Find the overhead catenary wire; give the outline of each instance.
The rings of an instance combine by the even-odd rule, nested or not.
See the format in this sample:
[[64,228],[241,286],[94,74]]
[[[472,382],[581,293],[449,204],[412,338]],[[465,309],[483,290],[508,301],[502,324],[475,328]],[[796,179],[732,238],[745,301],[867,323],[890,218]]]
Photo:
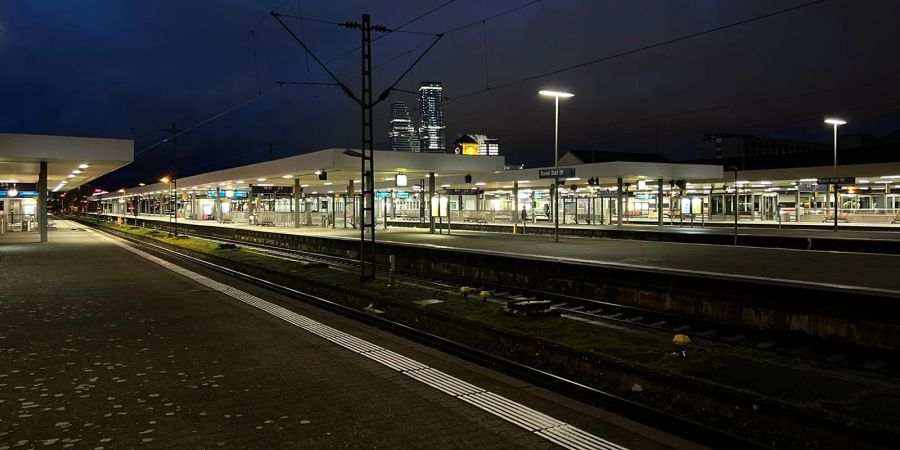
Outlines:
[[[260,94],[255,97],[242,102],[197,123],[187,128],[176,136],[177,137],[216,120],[256,101],[268,96],[287,85],[282,84]],[[533,0],[469,23],[454,27],[438,34],[445,35],[456,32],[485,21],[490,21],[539,3],[544,0]],[[452,0],[438,6],[394,28],[395,31],[403,28],[452,3]],[[427,40],[375,67],[378,68],[396,60],[405,55],[431,42],[431,40]],[[142,154],[167,142],[167,138],[136,151],[135,156]],[[330,60],[334,62],[361,48],[357,46]],[[272,16],[271,12],[264,16],[251,30],[251,32],[257,30],[259,26]],[[292,0],[286,0],[271,11],[277,11]],[[316,95],[305,99],[300,102],[319,97]],[[244,37],[244,39],[252,34],[248,32]],[[373,41],[378,39],[385,35],[379,35]],[[351,79],[358,78],[358,74]]]
[[[275,92],[284,87],[284,85],[278,85],[273,88],[249,99],[242,102],[214,115],[195,124],[179,132],[172,137],[177,138],[184,134],[209,123],[236,110],[248,105]],[[171,137],[157,142],[142,149],[136,152],[135,153],[135,157],[169,141]]]
[[296,42],[302,46],[306,51],[319,65],[341,88],[349,97],[359,104],[363,104],[361,100],[353,94],[349,87],[340,80],[336,76],[312,51],[291,29],[287,24],[282,21],[279,14],[273,11],[272,10],[271,14]]
[[723,25],[669,39],[651,44],[571,65],[496,85],[488,89],[483,89],[452,97],[452,101],[456,101],[504,88],[513,86],[569,71],[653,49],[717,32],[792,12],[824,3],[830,0],[817,0],[782,9]]

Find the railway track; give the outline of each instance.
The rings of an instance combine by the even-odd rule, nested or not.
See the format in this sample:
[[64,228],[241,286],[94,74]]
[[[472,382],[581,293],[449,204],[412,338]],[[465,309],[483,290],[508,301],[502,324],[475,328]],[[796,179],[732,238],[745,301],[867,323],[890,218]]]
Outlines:
[[[772,449],[773,447],[679,416],[617,396],[565,378],[485,352],[397,322],[353,308],[286,286],[176,251],[163,246],[147,242],[123,232],[115,231],[102,227],[96,229],[124,239],[135,245],[158,255],[221,273],[328,310],[389,331],[485,366],[492,367],[517,377],[588,403],[596,404],[610,411],[711,448],[748,449]],[[259,249],[281,257],[292,257],[298,261],[322,263],[330,260],[331,265],[347,269],[354,268],[353,260],[290,250],[240,243],[244,246]],[[441,285],[446,288],[454,287],[426,277],[420,277],[412,281]],[[209,240],[224,243],[236,243],[222,238],[210,238]]]
[[[599,300],[563,295],[556,293],[497,284],[484,284],[472,285],[471,281],[443,274],[438,275],[403,269],[396,272],[399,280],[443,290],[459,292],[460,288],[468,287],[475,291],[491,291],[490,300],[500,304],[506,304],[524,301],[550,301],[552,308],[560,313],[563,318],[583,321],[612,323],[622,326],[653,330],[673,334],[686,334],[695,342],[713,341],[760,351],[772,352],[793,358],[854,370],[859,370],[900,377],[900,355],[891,350],[853,345],[796,332],[788,332],[762,329],[644,308],[624,305]],[[339,269],[358,270],[357,260],[193,233],[180,233],[214,242],[236,245],[259,252],[300,262],[322,264]],[[387,276],[390,268],[380,263],[376,268],[379,274]]]

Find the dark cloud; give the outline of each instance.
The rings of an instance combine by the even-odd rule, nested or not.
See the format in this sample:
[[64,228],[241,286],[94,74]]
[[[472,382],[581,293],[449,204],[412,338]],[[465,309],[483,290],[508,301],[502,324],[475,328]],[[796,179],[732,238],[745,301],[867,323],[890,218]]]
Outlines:
[[[743,132],[826,141],[820,120],[824,114],[842,114],[852,120],[846,131],[885,134],[897,128],[900,94],[894,87],[900,76],[900,28],[894,26],[900,7],[895,0],[833,1],[682,42],[447,103],[445,114],[450,140],[456,132],[481,132],[500,138],[507,160],[535,165],[551,161],[552,104],[536,95],[538,89],[551,86],[573,90],[577,95],[561,107],[562,146],[660,152],[675,157],[694,157],[701,133],[717,131]],[[207,0],[143,2],[6,0],[0,4],[0,99],[0,131],[136,138],[139,151],[165,137],[163,129],[175,120],[183,129],[270,90],[281,80],[329,81],[328,77],[266,13],[282,1]],[[777,10],[803,1],[636,0],[632,1],[547,0],[515,12],[447,35],[399,87],[414,90],[419,79],[441,79],[450,98],[533,75]],[[359,146],[359,109],[338,90],[329,87],[287,86],[194,130],[179,139],[179,172],[195,172],[268,158],[270,143],[275,157],[331,146]],[[357,20],[364,10],[378,23],[394,27],[444,2],[400,1],[386,2],[289,0],[279,11],[340,21]],[[342,55],[360,44],[358,33],[328,24],[287,20],[341,79],[358,91],[359,52]],[[481,1],[459,0],[409,26],[409,30],[441,32],[506,10],[526,0]],[[382,88],[392,82],[419,53],[427,37],[394,33],[375,43],[376,85]],[[167,171],[170,148],[162,145],[140,154],[134,167],[112,177],[110,183],[131,184]],[[387,104],[376,110],[378,139],[386,143]],[[391,96],[415,105],[416,97],[397,93]]]

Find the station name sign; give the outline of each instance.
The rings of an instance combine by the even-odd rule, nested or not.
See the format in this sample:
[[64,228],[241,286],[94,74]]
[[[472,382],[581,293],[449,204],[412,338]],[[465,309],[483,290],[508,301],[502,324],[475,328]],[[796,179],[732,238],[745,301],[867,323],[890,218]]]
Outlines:
[[539,178],[567,178],[575,176],[575,168],[560,168],[558,169],[543,169],[539,170]]
[[444,189],[443,193],[446,195],[480,195],[481,191],[478,189]]
[[855,177],[830,177],[828,178],[818,178],[817,181],[818,184],[837,184],[842,185],[855,184],[856,182]]
[[254,194],[284,194],[289,195],[293,193],[293,187],[289,186],[252,186],[250,191]]

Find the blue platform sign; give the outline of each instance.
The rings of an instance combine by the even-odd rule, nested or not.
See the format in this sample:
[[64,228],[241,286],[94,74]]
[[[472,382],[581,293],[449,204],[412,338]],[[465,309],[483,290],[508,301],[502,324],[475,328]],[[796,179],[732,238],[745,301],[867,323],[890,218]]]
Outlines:
[[575,176],[575,168],[560,168],[558,169],[543,169],[539,170],[539,178],[567,178]]
[[817,181],[818,184],[837,184],[842,185],[855,184],[856,182],[855,177],[829,177],[827,178],[818,178]]
[[0,198],[37,198],[39,194],[37,191],[18,191],[15,197],[9,195],[8,191],[0,191]]

